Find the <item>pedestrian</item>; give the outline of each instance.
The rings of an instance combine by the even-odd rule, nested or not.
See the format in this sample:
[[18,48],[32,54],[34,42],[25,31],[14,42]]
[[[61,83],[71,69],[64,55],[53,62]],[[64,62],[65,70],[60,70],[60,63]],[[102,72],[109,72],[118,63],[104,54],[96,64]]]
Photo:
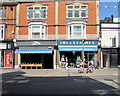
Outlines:
[[62,57],[61,62],[61,67],[65,68],[66,62],[65,63],[65,59],[66,58]]
[[80,67],[80,64],[82,60],[81,59],[79,55],[76,60],[76,67]]
[[86,73],[92,73],[93,71],[93,66],[91,62],[89,62],[88,67],[86,71]]
[[68,57],[66,57],[66,69],[68,69]]

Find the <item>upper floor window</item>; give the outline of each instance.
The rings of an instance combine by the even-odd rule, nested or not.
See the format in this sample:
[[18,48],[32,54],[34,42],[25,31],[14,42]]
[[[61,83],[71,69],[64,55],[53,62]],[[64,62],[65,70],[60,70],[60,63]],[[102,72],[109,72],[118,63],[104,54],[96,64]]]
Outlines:
[[4,18],[6,18],[6,8],[4,8]]
[[6,18],[6,8],[0,8],[0,18]]
[[2,18],[2,8],[0,8],[0,18]]
[[87,11],[86,8],[87,10],[86,6],[81,6],[81,17],[86,17],[87,13]]
[[73,31],[74,35],[81,35],[81,26],[73,26]]
[[5,27],[2,23],[2,25],[0,25],[0,39],[4,39],[4,35],[5,31],[4,33]]
[[29,39],[44,39],[45,37],[45,23],[41,22],[31,22],[29,25],[29,37],[30,35]]
[[79,5],[79,6],[74,5],[70,5],[68,6],[67,7],[67,18],[87,18],[87,6],[83,6]]
[[28,19],[46,19],[47,17],[47,7],[45,6],[46,7],[42,6],[40,7],[28,7],[27,16]]
[[86,27],[85,22],[81,21],[75,21],[77,22],[73,21],[69,23],[68,24],[68,38],[71,39],[82,39],[86,37]]

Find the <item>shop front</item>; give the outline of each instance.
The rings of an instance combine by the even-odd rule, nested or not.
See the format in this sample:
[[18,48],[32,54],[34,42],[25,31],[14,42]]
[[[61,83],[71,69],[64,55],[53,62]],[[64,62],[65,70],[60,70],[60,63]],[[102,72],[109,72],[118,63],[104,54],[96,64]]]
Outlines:
[[16,50],[15,52],[17,60],[16,62],[17,62],[16,68],[27,69],[53,69],[54,67],[54,49],[55,41],[26,41],[24,42],[18,41],[19,50]]
[[118,60],[119,56],[119,48],[102,48],[101,52],[102,54],[101,55],[101,59],[102,65],[101,63],[102,68],[106,68],[104,67],[109,68],[117,68],[119,64],[119,58]]
[[13,42],[11,41],[6,41],[2,43],[0,43],[1,47],[0,45],[0,67],[3,68],[13,68],[13,49],[12,45],[13,47]]
[[7,49],[7,44],[5,43],[0,43],[0,68],[4,67],[4,50]]
[[[60,67],[64,68],[65,66],[66,68],[66,63],[68,67],[77,67],[76,64],[77,57],[80,57],[83,62],[82,58],[83,56],[84,55],[84,61],[86,65],[88,63],[86,62],[92,61],[95,65],[97,62],[97,57],[98,45],[98,41],[96,40],[87,40],[83,43],[85,44],[83,46],[82,40],[58,40],[57,42],[59,53],[59,63]],[[84,54],[83,53],[84,50]]]

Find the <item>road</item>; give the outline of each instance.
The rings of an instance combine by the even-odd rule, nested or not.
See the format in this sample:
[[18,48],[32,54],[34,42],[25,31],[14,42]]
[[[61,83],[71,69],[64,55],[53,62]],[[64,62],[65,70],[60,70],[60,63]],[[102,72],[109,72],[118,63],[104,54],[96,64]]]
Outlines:
[[37,95],[44,94],[59,94],[63,95],[67,94],[80,95],[80,94],[84,95],[88,95],[93,94],[97,96],[109,96],[107,95],[113,96],[114,93],[114,96],[119,96],[120,92],[119,90],[120,86],[119,81],[119,73],[118,69],[102,69],[96,70],[92,73],[86,74],[80,74],[76,71],[79,69],[66,69],[48,70],[50,69],[42,70],[13,70],[3,69],[2,72],[1,76],[2,88],[2,94],[24,94],[25,96],[29,94],[29,95],[32,94],[34,95],[39,94]]

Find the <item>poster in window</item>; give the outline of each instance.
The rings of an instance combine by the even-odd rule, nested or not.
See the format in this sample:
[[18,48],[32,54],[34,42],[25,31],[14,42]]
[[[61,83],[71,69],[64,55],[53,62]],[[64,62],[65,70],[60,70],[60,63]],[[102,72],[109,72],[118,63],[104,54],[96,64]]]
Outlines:
[[5,53],[5,58],[4,67],[7,68],[12,68],[12,53]]

